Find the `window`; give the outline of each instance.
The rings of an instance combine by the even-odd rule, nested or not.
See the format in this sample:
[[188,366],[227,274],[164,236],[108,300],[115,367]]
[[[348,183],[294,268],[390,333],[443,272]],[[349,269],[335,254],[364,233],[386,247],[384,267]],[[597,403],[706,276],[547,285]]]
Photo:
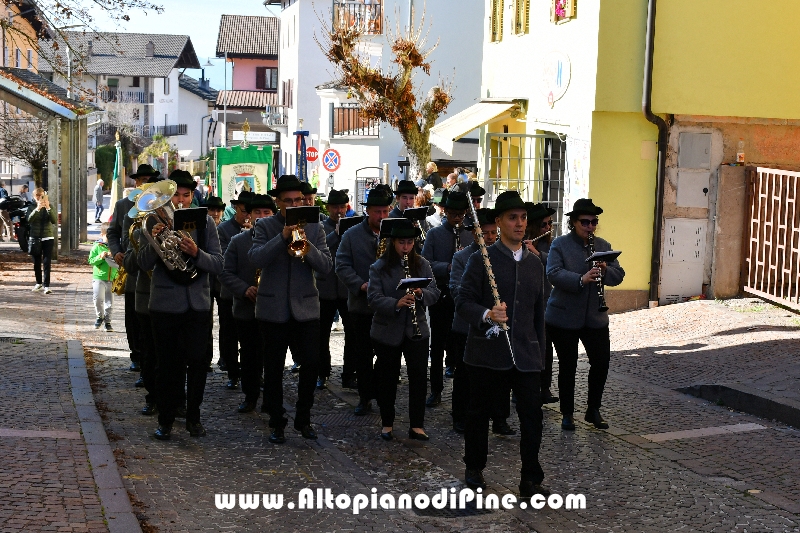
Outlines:
[[33,68],[33,50],[28,48],[27,53],[27,64],[28,62],[27,68],[30,70],[34,69]]
[[20,49],[16,49],[15,58],[15,67],[17,68],[21,68],[21,51]]
[[278,69],[269,67],[256,67],[256,89],[265,90],[276,91],[278,83]]
[[140,77],[136,76],[135,75],[132,79],[132,82],[131,87],[140,87]]
[[529,33],[530,9],[530,0],[515,0],[515,14],[514,33],[520,35]]
[[491,0],[491,12],[490,16],[491,32],[491,42],[499,42],[502,40],[503,32],[503,11],[505,0]]
[[164,92],[163,90],[164,95],[169,95],[170,93],[170,80],[167,76],[164,79]]
[[107,83],[108,87],[112,89],[116,89],[119,85],[119,79],[117,78],[108,78]]
[[132,114],[133,118],[133,120],[138,121],[140,120],[140,110],[138,109],[134,109]]
[[282,83],[283,99],[283,105],[289,108],[293,108],[293,80],[289,80]]

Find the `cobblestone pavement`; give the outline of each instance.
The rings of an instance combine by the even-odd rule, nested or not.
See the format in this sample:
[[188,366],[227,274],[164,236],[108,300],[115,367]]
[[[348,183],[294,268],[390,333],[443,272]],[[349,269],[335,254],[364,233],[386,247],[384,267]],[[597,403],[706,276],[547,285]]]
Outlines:
[[[321,439],[310,443],[288,428],[286,445],[273,447],[267,440],[266,418],[256,413],[238,415],[235,410],[242,394],[224,389],[225,376],[217,370],[209,375],[202,415],[209,436],[194,440],[176,424],[172,442],[157,442],[151,437],[156,421],[138,414],[143,402],[142,390],[132,387],[136,375],[125,370],[128,364],[120,300],[115,302],[114,334],[98,333],[91,325],[91,293],[88,275],[66,265],[56,267],[65,284],[54,292],[53,328],[48,335],[80,339],[93,354],[94,373],[99,381],[95,399],[106,408],[104,422],[133,502],[145,524],[161,531],[351,530],[450,531],[800,531],[800,430],[738,412],[675,392],[676,388],[701,383],[742,383],[790,398],[798,390],[798,318],[779,309],[746,299],[722,303],[698,302],[614,316],[612,320],[613,363],[602,410],[612,429],[601,432],[580,421],[574,434],[560,431],[557,406],[547,406],[541,458],[548,488],[560,494],[581,493],[587,496],[586,510],[502,510],[457,517],[402,510],[365,512],[357,516],[342,510],[216,510],[214,493],[283,493],[292,499],[301,488],[330,488],[335,493],[414,493],[461,487],[463,438],[450,430],[448,380],[442,407],[427,411],[425,426],[432,440],[424,444],[404,438],[407,420],[405,376],[398,390],[397,440],[381,441],[378,416],[352,417],[357,394],[339,388],[338,365],[329,390],[317,392],[313,416]],[[517,491],[519,463],[519,437],[490,437],[490,459],[485,473],[491,490],[499,494]],[[739,433],[705,430],[706,436],[661,441],[652,434],[725,426],[750,429]],[[0,324],[24,323],[37,312],[33,303],[30,309],[0,310]],[[0,272],[0,285],[22,292],[30,285],[19,273]],[[585,405],[587,362],[583,357],[579,364],[576,410]],[[286,402],[291,416],[295,395],[296,377],[285,373]],[[334,363],[341,364],[341,332],[333,333]],[[518,430],[516,414],[508,422]]]

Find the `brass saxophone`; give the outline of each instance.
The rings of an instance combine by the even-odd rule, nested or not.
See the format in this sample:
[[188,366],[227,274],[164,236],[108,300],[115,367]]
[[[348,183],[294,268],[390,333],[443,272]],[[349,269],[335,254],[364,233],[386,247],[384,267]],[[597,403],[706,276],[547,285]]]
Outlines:
[[385,252],[387,248],[388,244],[388,238],[379,238],[379,240],[376,252],[376,259],[380,259],[381,257]]
[[[418,323],[418,319],[416,311],[416,303],[413,303],[409,308],[413,329],[412,339],[417,340],[422,338],[422,334]],[[411,277],[407,254],[404,255],[402,261],[406,279]],[[415,290],[408,288],[406,290],[406,294],[413,294]]]
[[[599,307],[598,312],[605,312],[609,309],[606,303],[604,292],[604,286],[601,272],[600,276],[597,280],[598,285]],[[595,253],[594,240],[594,233],[589,232],[587,240],[587,244],[589,249],[589,255]],[[593,261],[591,266],[595,267],[598,265],[598,261]]]

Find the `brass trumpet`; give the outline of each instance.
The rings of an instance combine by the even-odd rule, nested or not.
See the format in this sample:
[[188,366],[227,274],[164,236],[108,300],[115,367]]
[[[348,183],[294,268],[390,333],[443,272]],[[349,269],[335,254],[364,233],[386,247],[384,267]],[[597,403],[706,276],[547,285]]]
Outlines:
[[310,244],[305,238],[303,231],[303,229],[307,223],[304,221],[300,221],[292,232],[292,239],[287,248],[290,256],[298,258],[302,258],[310,251]]

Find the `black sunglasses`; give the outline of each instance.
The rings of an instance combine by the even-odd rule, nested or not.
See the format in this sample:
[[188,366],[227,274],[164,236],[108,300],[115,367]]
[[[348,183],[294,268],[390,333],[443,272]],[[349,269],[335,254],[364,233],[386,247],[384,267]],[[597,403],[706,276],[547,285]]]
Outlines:
[[579,221],[582,227],[596,226],[600,223],[598,218],[595,218],[590,220],[588,219],[580,219],[579,218],[578,223]]
[[553,221],[551,220],[549,221],[545,221],[540,224],[540,227],[543,228],[550,227],[553,225]]

